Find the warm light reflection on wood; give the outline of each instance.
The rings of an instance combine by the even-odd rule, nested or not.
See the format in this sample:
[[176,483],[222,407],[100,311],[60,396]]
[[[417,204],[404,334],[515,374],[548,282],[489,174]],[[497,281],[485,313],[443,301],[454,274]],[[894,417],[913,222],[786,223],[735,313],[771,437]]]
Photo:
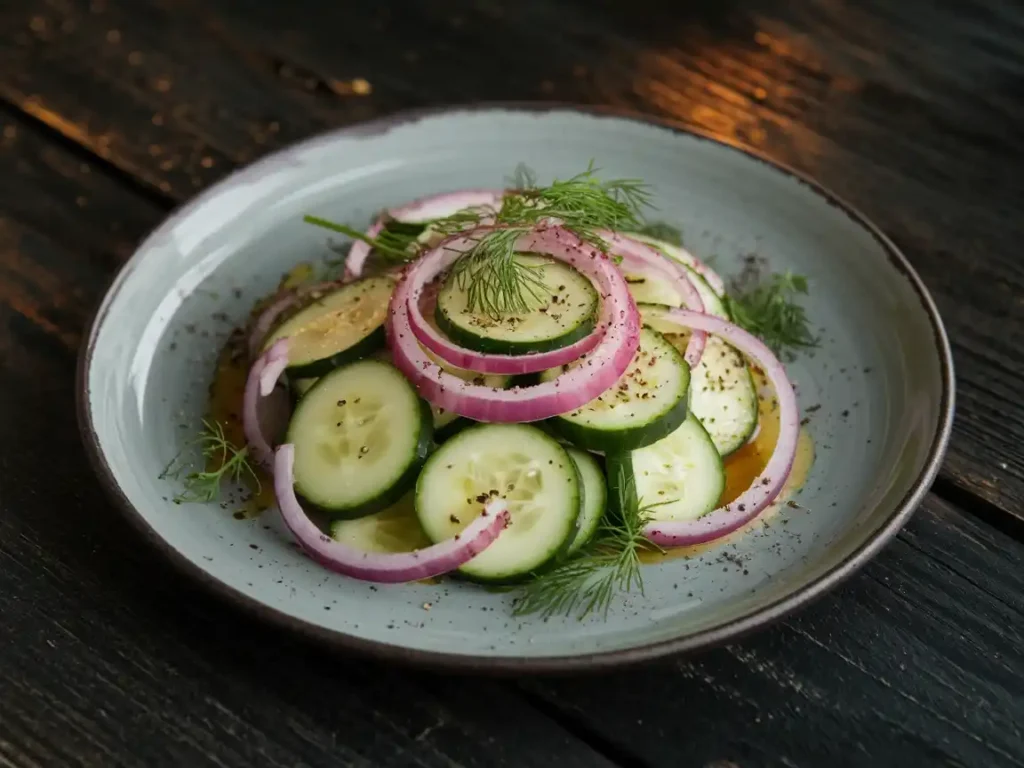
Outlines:
[[822,138],[808,127],[808,112],[817,112],[821,120],[860,85],[854,77],[822,78],[821,58],[810,43],[779,30],[760,30],[754,36],[757,47],[751,49],[730,40],[713,38],[706,34],[681,37],[677,46],[647,49],[637,54],[630,90],[644,103],[645,110],[661,114],[701,130],[724,142],[738,147],[765,148],[781,160],[813,171],[822,151]]
[[19,105],[25,112],[31,115],[68,138],[85,145],[90,146],[96,143],[95,137],[91,137],[85,129],[46,107],[37,98],[30,98],[22,101]]

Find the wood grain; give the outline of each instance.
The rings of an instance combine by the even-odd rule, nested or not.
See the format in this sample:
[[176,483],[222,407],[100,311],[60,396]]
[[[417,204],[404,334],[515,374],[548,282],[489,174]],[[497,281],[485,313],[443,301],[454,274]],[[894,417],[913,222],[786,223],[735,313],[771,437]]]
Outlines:
[[0,50],[0,97],[113,164],[152,194],[179,202],[236,166],[310,133],[406,107],[494,99],[554,99],[612,104],[672,118],[768,154],[815,176],[869,214],[904,248],[934,294],[953,338],[959,383],[958,416],[944,479],[1024,522],[1024,411],[1017,406],[1023,363],[1017,351],[1024,336],[1024,268],[1017,254],[1024,231],[1024,188],[1015,169],[1023,159],[1017,136],[1024,121],[1024,62],[1020,53],[1024,27],[1011,2],[987,1],[840,4],[827,0],[679,4],[524,0],[512,8],[482,0],[452,0],[406,7],[297,0],[288,4],[234,0],[141,2],[124,0],[13,0],[0,9],[0,34],[13,43]]
[[1017,766],[1024,763],[1024,737],[1020,725],[1024,699],[1024,547],[967,518],[947,504],[931,495],[905,532],[838,595],[825,600],[763,634],[692,659],[595,679],[530,683],[526,686],[546,707],[553,707],[578,734],[599,734],[613,745],[634,750],[643,765],[712,765],[733,763],[741,766],[954,765]]
[[327,652],[249,619],[193,586],[152,553],[108,502],[71,433],[74,353],[88,311],[132,242],[165,213],[116,178],[36,133],[25,120],[0,115],[0,355],[0,477],[0,712],[0,763],[22,766],[395,766],[701,766],[930,765],[1013,766],[1022,764],[1024,699],[1024,547],[931,495],[910,527],[860,575],[800,615],[729,648],[618,674],[568,680],[504,682],[412,672]]

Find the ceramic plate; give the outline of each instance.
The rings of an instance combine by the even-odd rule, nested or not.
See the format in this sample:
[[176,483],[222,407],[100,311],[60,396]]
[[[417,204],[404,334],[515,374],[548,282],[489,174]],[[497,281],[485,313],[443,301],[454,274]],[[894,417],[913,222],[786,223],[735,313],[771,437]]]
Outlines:
[[[569,108],[499,107],[410,114],[340,130],[288,148],[230,176],[178,211],[144,242],[113,283],[86,341],[80,371],[80,414],[86,443],[105,482],[143,532],[189,573],[262,616],[333,644],[396,659],[480,669],[558,670],[615,665],[719,643],[783,615],[821,594],[864,564],[904,524],[934,477],[947,441],[953,409],[953,381],[949,347],[935,306],[902,254],[876,228],[816,184],[756,156],[671,126],[633,117]],[[606,177],[640,177],[654,187],[659,218],[681,225],[688,248],[727,274],[738,271],[744,254],[765,256],[774,270],[792,269],[811,278],[807,310],[822,337],[821,347],[789,364],[817,455],[795,508],[785,504],[728,542],[645,568],[646,593],[617,600],[607,618],[537,620],[511,617],[511,596],[452,581],[434,585],[375,586],[326,572],[295,550],[270,509],[260,519],[239,521],[218,505],[175,505],[176,483],[157,476],[196,431],[218,349],[258,297],[273,291],[283,272],[299,262],[320,260],[328,253],[325,232],[300,222],[306,212],[364,227],[377,210],[439,191],[501,186],[521,161],[547,179],[579,173],[593,157]]]

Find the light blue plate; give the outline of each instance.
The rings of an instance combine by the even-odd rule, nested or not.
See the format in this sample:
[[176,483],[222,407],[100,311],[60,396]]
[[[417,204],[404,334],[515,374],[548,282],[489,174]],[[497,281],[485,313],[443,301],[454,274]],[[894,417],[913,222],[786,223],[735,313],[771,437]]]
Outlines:
[[[811,182],[762,159],[670,126],[595,111],[541,107],[469,109],[407,115],[333,132],[279,152],[227,178],[177,212],[146,240],[118,276],[98,313],[80,360],[81,427],[102,479],[143,532],[186,571],[266,618],[344,647],[435,665],[543,671],[616,665],[717,643],[764,624],[813,599],[865,564],[905,522],[935,476],[947,442],[953,411],[953,374],[948,343],[933,302],[897,248],[860,216]],[[819,405],[808,424],[818,454],[796,509],[784,504],[766,524],[696,556],[645,567],[646,594],[617,600],[606,620],[512,618],[509,596],[465,584],[374,586],[327,572],[294,550],[273,509],[257,520],[239,521],[217,505],[175,505],[176,484],[157,477],[199,424],[216,355],[233,325],[243,321],[255,299],[273,290],[282,273],[301,261],[319,260],[327,253],[325,233],[300,221],[307,212],[363,227],[379,209],[425,195],[468,187],[500,187],[521,161],[548,179],[576,174],[594,158],[606,177],[640,177],[655,187],[658,217],[683,226],[687,248],[728,274],[739,269],[739,256],[753,252],[768,259],[774,270],[793,269],[812,280],[807,313],[822,330],[823,346],[789,365],[803,409]]]

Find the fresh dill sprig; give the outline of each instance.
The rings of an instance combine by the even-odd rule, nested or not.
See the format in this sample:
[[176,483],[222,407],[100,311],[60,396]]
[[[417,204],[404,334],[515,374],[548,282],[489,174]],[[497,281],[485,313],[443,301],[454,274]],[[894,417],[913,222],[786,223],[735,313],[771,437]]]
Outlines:
[[[453,268],[461,290],[467,291],[467,311],[478,311],[493,317],[528,312],[539,300],[543,282],[537,271],[514,258],[514,245],[519,236],[550,219],[555,219],[582,239],[604,251],[606,245],[596,232],[602,229],[635,229],[641,225],[641,210],[650,204],[650,192],[640,180],[622,179],[603,182],[597,178],[597,171],[592,162],[585,171],[565,180],[556,180],[546,187],[537,187],[535,174],[522,164],[515,170],[515,190],[504,196],[500,209],[493,213],[495,229],[483,235]],[[465,221],[455,221],[456,230],[464,226]],[[442,220],[441,230],[450,224],[447,220]]]
[[307,215],[303,217],[304,222],[345,235],[350,238],[364,242],[384,256],[402,261],[411,261],[417,254],[416,242],[420,229],[413,235],[407,228],[397,227],[385,227],[376,238],[368,237],[363,233],[349,226],[311,215]]
[[639,179],[620,179],[602,182],[597,178],[598,170],[591,161],[586,170],[566,180],[554,180],[550,186],[536,187],[535,175],[524,165],[517,169],[516,176],[521,186],[505,197],[496,218],[497,225],[533,227],[550,218],[558,219],[564,227],[571,230],[583,239],[603,249],[604,244],[596,234],[597,229],[624,230],[636,230],[642,226],[642,209],[651,206],[649,188]]
[[465,292],[469,311],[479,311],[492,317],[498,317],[509,312],[519,314],[526,313],[539,302],[544,288],[543,276],[543,265],[524,264],[515,258],[514,242],[529,230],[517,227],[498,230],[486,238],[482,238],[453,265],[453,276],[459,289]]
[[523,587],[513,609],[514,615],[539,614],[544,618],[556,615],[575,616],[579,621],[594,612],[606,617],[616,594],[637,589],[644,595],[640,556],[641,551],[659,552],[663,550],[643,536],[643,529],[650,520],[650,511],[661,504],[645,505],[636,497],[633,482],[623,483],[620,473],[618,514],[616,519],[605,518],[592,541],[578,554],[552,570],[538,575]]
[[[249,460],[248,446],[236,447],[228,440],[220,422],[211,423],[204,419],[202,431],[190,445],[199,447],[206,467],[215,465],[216,469],[190,472],[183,478],[184,490],[172,499],[177,503],[199,502],[204,503],[214,501],[219,497],[222,480],[227,479],[237,483],[246,475],[252,476],[259,491],[260,483],[259,478]],[[181,452],[172,459],[158,477],[178,479],[184,469],[181,463]]]
[[656,221],[646,223],[637,230],[638,233],[681,247],[683,246],[683,234],[681,229],[673,226],[665,222]]
[[788,272],[765,276],[761,273],[755,260],[748,260],[748,265],[738,279],[734,281],[729,292],[724,298],[724,302],[734,322],[760,338],[771,348],[776,355],[792,357],[794,350],[818,346],[818,340],[812,333],[804,307],[796,301],[797,296],[808,294],[808,285],[806,277]]
[[[511,180],[514,186],[503,198],[499,209],[484,207],[464,210],[426,223],[424,227],[442,238],[473,228],[487,220],[494,228],[481,236],[452,269],[462,289],[467,291],[467,310],[495,317],[528,312],[540,299],[539,289],[543,284],[537,267],[531,267],[514,258],[514,244],[518,237],[550,219],[556,219],[583,240],[602,250],[607,246],[597,234],[598,230],[636,230],[642,226],[641,210],[651,205],[649,188],[642,181],[635,179],[600,180],[592,161],[585,171],[566,180],[555,180],[548,186],[538,186],[535,174],[525,165],[518,165]],[[374,239],[346,225],[307,215],[304,221],[365,242],[386,257],[407,261],[415,258],[425,245],[420,239],[423,228],[387,226]]]

